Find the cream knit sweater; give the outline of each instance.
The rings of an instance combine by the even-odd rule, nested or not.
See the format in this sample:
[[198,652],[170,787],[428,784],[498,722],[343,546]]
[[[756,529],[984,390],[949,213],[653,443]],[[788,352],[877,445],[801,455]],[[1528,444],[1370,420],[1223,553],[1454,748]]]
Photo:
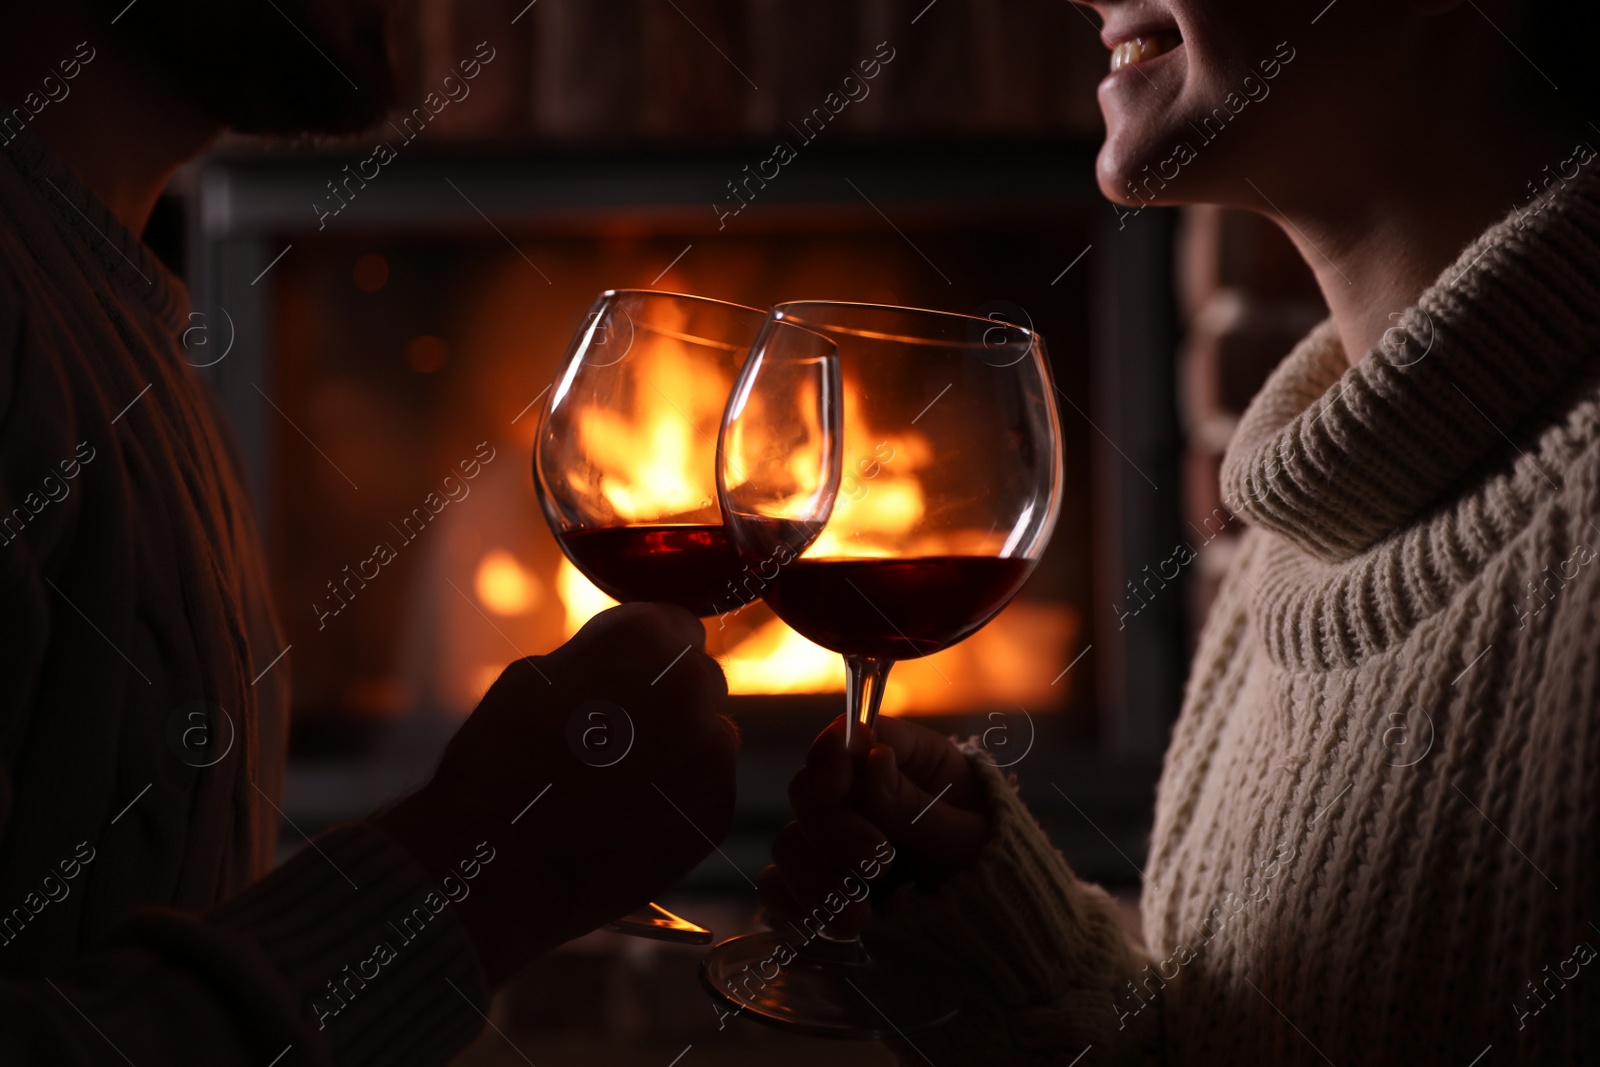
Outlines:
[[1600,655],[1600,168],[1591,168],[1537,210],[1525,207],[1482,235],[1399,322],[1398,333],[1351,368],[1331,324],[1316,328],[1278,368],[1244,416],[1223,467],[1226,502],[1253,525],[1204,631],[1163,772],[1143,895],[1144,945],[1127,943],[1105,894],[1077,879],[997,773],[980,762],[997,810],[997,835],[979,861],[930,897],[902,891],[874,932],[886,954],[902,939],[939,956],[966,996],[963,1018],[901,1050],[906,1062],[948,1064],[1447,1064],[1566,1063],[1600,1061]]

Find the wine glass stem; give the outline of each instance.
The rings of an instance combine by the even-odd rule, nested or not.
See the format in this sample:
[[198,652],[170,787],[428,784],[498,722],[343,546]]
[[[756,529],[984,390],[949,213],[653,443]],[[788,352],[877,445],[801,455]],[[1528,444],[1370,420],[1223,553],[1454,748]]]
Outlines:
[[887,678],[894,661],[870,657],[846,656],[847,686],[846,752],[853,752],[855,735],[863,727],[871,729],[878,714],[887,682]]

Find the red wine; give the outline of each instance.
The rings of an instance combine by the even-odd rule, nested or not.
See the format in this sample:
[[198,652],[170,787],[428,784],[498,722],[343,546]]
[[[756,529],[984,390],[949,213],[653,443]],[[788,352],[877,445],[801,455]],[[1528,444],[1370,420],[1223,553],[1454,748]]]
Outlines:
[[778,616],[812,642],[845,655],[892,659],[919,658],[945,649],[977,631],[1007,604],[1031,573],[1035,561],[1029,559],[967,556],[934,556],[904,559],[797,559],[782,567],[762,592],[765,600]]
[[740,585],[744,567],[720,525],[655,525],[572,531],[557,537],[568,557],[597,587],[619,601],[660,601],[676,604],[704,618],[737,608],[754,598]]

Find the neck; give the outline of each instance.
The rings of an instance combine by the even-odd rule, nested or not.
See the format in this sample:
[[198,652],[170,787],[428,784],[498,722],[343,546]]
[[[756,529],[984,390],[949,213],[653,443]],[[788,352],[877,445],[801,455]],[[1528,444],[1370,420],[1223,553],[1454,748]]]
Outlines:
[[[1476,237],[1519,205],[1532,212],[1545,200],[1544,180],[1557,172],[1582,136],[1582,122],[1570,128],[1507,129],[1497,138],[1491,130],[1465,144],[1496,145],[1493,151],[1474,150],[1470,158],[1440,158],[1435,152],[1408,165],[1391,162],[1378,168],[1382,182],[1341,191],[1321,200],[1277,201],[1281,213],[1268,215],[1285,231],[1313,271],[1350,364],[1355,365],[1394,326],[1399,313],[1414,304]],[[1540,191],[1537,201],[1528,183]],[[1443,138],[1427,146],[1435,150]]]
[[[44,97],[41,86],[47,76],[67,89],[35,115],[26,127],[76,174],[79,180],[133,233],[141,233],[164,187],[178,167],[203,150],[221,131],[220,125],[205,116],[135,54],[121,46],[99,23],[91,25],[75,5],[68,4],[15,22],[0,42],[0,100],[16,108],[30,92]],[[86,42],[94,57],[70,80],[63,80],[59,62],[73,58],[80,42]]]

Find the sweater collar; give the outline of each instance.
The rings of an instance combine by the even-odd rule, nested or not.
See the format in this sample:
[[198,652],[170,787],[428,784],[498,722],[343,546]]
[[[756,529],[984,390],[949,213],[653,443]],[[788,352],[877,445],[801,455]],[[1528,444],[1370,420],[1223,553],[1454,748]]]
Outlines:
[[81,183],[75,174],[30,131],[24,128],[0,152],[13,166],[65,233],[72,235],[83,254],[100,267],[115,290],[135,304],[148,307],[168,333],[176,334],[186,323],[190,304],[184,284],[172,274],[140,237],[125,227],[112,211]]
[[1417,520],[1498,451],[1507,450],[1521,422],[1600,350],[1600,160],[1592,158],[1575,177],[1511,213],[1476,239],[1357,365],[1350,367],[1331,320],[1318,325],[1275,370],[1243,416],[1223,462],[1221,486],[1229,509],[1331,563],[1350,559]]

